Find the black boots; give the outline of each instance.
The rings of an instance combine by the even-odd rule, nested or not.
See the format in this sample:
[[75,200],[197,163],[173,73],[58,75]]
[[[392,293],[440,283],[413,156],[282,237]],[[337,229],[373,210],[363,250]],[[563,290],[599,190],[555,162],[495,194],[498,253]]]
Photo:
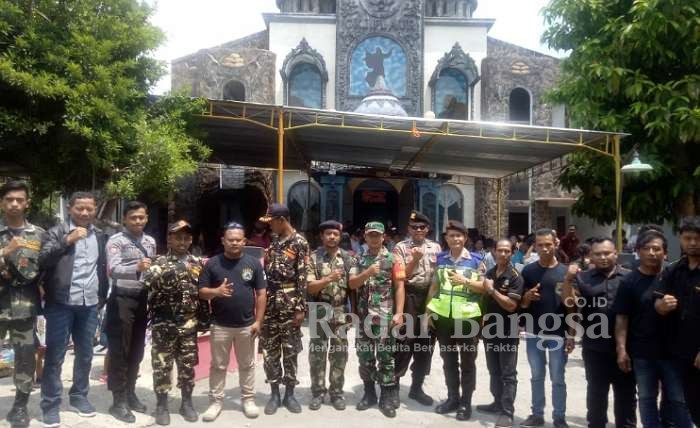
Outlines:
[[431,406],[433,403],[433,398],[426,394],[423,390],[424,376],[413,376],[412,382],[408,396],[410,398],[425,406]]
[[112,416],[121,421],[127,423],[131,423],[135,422],[135,417],[128,407],[126,393],[122,392],[113,391],[113,405],[109,408],[109,412]]
[[161,425],[170,425],[170,418],[168,406],[168,393],[156,393],[157,403],[154,416],[156,424]]
[[17,390],[13,406],[5,418],[10,424],[12,428],[24,428],[29,426],[30,419],[28,414],[27,405],[29,397],[29,393],[24,393],[18,390]]
[[391,393],[389,398],[390,398],[392,404],[395,409],[399,409],[400,405],[400,385],[399,380],[401,380],[397,378],[396,383],[395,385],[391,387]]
[[459,402],[459,406],[456,415],[456,419],[460,421],[466,421],[470,419],[472,414],[471,403],[471,394],[468,396],[463,396]]
[[127,402],[129,409],[135,412],[142,413],[146,413],[147,408],[138,398],[135,393],[135,387],[131,387],[127,392]]
[[378,401],[376,393],[375,386],[374,382],[368,381],[364,381],[364,394],[360,401],[355,408],[360,411],[366,410],[371,407],[377,404]]
[[459,393],[455,391],[448,391],[448,397],[445,401],[435,407],[435,412],[439,414],[445,414],[453,412],[458,409],[460,404],[459,399]]
[[295,413],[301,413],[302,409],[300,405],[294,396],[294,386],[288,384],[285,389],[285,395],[283,399],[282,403],[290,412]]
[[379,408],[383,415],[390,418],[394,418],[396,415],[396,410],[392,403],[391,397],[391,393],[392,387],[388,386],[380,386],[381,391],[380,394],[379,404]]
[[265,407],[264,412],[267,415],[272,415],[276,413],[281,404],[280,394],[279,389],[279,384],[271,384],[271,395],[269,400]]
[[192,388],[188,386],[182,388],[181,391],[182,400],[180,409],[179,410],[180,415],[182,415],[185,420],[189,422],[196,422],[198,419],[198,414],[193,406],[192,399]]

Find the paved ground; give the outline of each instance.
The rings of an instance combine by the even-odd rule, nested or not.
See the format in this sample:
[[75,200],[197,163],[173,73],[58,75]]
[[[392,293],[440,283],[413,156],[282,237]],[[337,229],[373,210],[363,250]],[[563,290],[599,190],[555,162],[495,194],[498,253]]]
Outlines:
[[[357,427],[366,428],[370,423],[385,426],[420,427],[469,426],[492,426],[496,418],[473,411],[472,420],[465,422],[456,421],[453,414],[446,416],[435,414],[432,407],[424,407],[407,398],[409,377],[403,379],[401,393],[402,403],[395,419],[387,419],[375,408],[360,413],[353,407],[363,393],[355,355],[350,356],[346,373],[346,400],[349,408],[340,413],[328,405],[315,412],[307,410],[310,398],[307,351],[300,356],[300,384],[298,388],[298,396],[304,409],[300,415],[292,414],[282,407],[275,416],[267,416],[262,413],[262,408],[267,400],[269,391],[265,383],[261,361],[258,365],[256,378],[257,392],[257,403],[261,408],[261,416],[253,420],[245,418],[241,412],[237,373],[229,373],[227,381],[227,394],[224,410],[217,421],[209,424],[212,428],[237,426],[254,427],[280,427],[329,428],[329,424],[336,423],[344,427]],[[99,412],[95,418],[81,418],[68,407],[66,394],[70,384],[72,356],[68,353],[63,371],[64,387],[64,397],[61,414],[63,426],[79,428],[130,426],[114,420],[107,412],[112,398],[104,383],[99,382],[103,358],[96,355],[94,362],[90,399]],[[585,382],[583,365],[579,347],[570,357],[567,369],[568,399],[568,422],[573,427],[585,426]],[[519,386],[516,403],[516,424],[529,414],[530,393],[529,370],[522,342],[518,368]],[[441,401],[446,398],[441,357],[436,353],[433,360],[433,372],[426,382],[426,392]],[[155,397],[151,389],[152,385],[149,351],[141,367],[141,376],[138,383],[138,393],[151,412],[155,406]],[[488,387],[488,374],[483,356],[483,347],[479,349],[477,389],[474,395],[473,405],[492,402]],[[2,417],[11,406],[14,394],[11,378],[0,379],[0,410]],[[208,403],[207,395],[208,379],[197,382],[194,395],[195,406],[202,414]],[[41,427],[41,415],[38,404],[40,394],[35,390],[29,403],[33,427]],[[172,427],[192,427],[176,413],[180,403],[179,393],[171,399]],[[154,426],[154,419],[149,415],[137,414],[136,424],[131,427]],[[550,426],[551,408],[549,404],[545,412]],[[546,387],[548,403],[550,387],[548,382]],[[305,346],[309,336],[305,328]],[[3,420],[0,426],[9,425]]]

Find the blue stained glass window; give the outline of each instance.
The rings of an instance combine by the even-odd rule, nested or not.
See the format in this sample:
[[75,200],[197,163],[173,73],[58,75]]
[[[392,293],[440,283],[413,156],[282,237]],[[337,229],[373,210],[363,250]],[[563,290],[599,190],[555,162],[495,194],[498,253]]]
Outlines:
[[293,68],[289,82],[288,105],[293,106],[312,108],[322,108],[322,89],[323,87],[321,75],[318,69],[315,65],[308,63],[300,63]]
[[457,119],[464,120],[468,119],[468,109],[467,84],[465,75],[461,72],[452,68],[445,68],[441,73],[435,85],[435,111],[438,118]]
[[349,95],[354,96],[364,96],[369,92],[370,86],[368,80],[375,82],[377,73],[383,72],[386,85],[398,98],[406,95],[407,77],[407,59],[404,51],[398,43],[387,37],[376,36],[367,38],[358,45],[354,50],[351,57]]

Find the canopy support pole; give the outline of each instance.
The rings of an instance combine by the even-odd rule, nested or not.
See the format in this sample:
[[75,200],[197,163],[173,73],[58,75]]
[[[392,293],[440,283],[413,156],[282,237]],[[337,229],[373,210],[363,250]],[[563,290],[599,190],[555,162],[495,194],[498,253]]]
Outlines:
[[278,151],[277,186],[277,200],[280,204],[284,203],[284,113],[283,109],[278,109]]
[[622,229],[623,225],[622,202],[622,175],[621,166],[620,143],[620,136],[616,135],[613,138],[613,154],[615,173],[615,190],[616,212],[616,245],[618,252],[622,252],[623,248]]
[[502,227],[501,220],[502,216],[503,208],[502,204],[503,200],[502,178],[497,178],[497,208],[496,231],[496,239],[500,239],[502,236]]

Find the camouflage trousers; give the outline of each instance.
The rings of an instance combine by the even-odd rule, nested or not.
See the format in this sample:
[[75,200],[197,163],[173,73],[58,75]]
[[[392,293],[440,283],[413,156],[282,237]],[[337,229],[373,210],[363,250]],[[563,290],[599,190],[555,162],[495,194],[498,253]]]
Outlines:
[[168,393],[172,388],[172,381],[171,376],[174,362],[177,362],[178,388],[194,388],[195,367],[198,362],[198,357],[196,319],[192,319],[181,325],[171,321],[157,321],[152,326],[152,347],[151,351],[154,389],[156,393]]
[[303,349],[301,339],[302,335],[300,327],[293,326],[294,310],[289,303],[283,290],[268,293],[266,311],[259,342],[263,352],[266,383],[277,384],[281,383],[291,387],[299,383],[296,377],[297,369],[297,356]]
[[[396,380],[394,372],[395,368],[395,361],[394,354],[396,347],[396,340],[387,329],[377,325],[366,326],[360,325],[357,330],[356,346],[356,350],[359,361],[359,373],[363,382],[375,382],[383,386],[391,386],[395,384]],[[371,337],[369,331],[365,331],[365,327],[371,329]]]
[[[348,341],[346,336],[347,326],[340,325],[323,321],[318,321],[309,343],[309,360],[312,396],[325,395],[328,391],[331,397],[343,396],[344,372],[348,358]],[[327,391],[325,383],[327,359],[330,365],[329,380],[330,387]],[[327,331],[332,333],[329,338]]]
[[36,344],[34,336],[35,317],[13,320],[0,320],[0,341],[3,341],[9,331],[10,337],[9,343],[12,344],[15,356],[14,369],[14,384],[16,389],[24,393],[30,393],[32,389],[33,380],[36,362],[35,357]]

